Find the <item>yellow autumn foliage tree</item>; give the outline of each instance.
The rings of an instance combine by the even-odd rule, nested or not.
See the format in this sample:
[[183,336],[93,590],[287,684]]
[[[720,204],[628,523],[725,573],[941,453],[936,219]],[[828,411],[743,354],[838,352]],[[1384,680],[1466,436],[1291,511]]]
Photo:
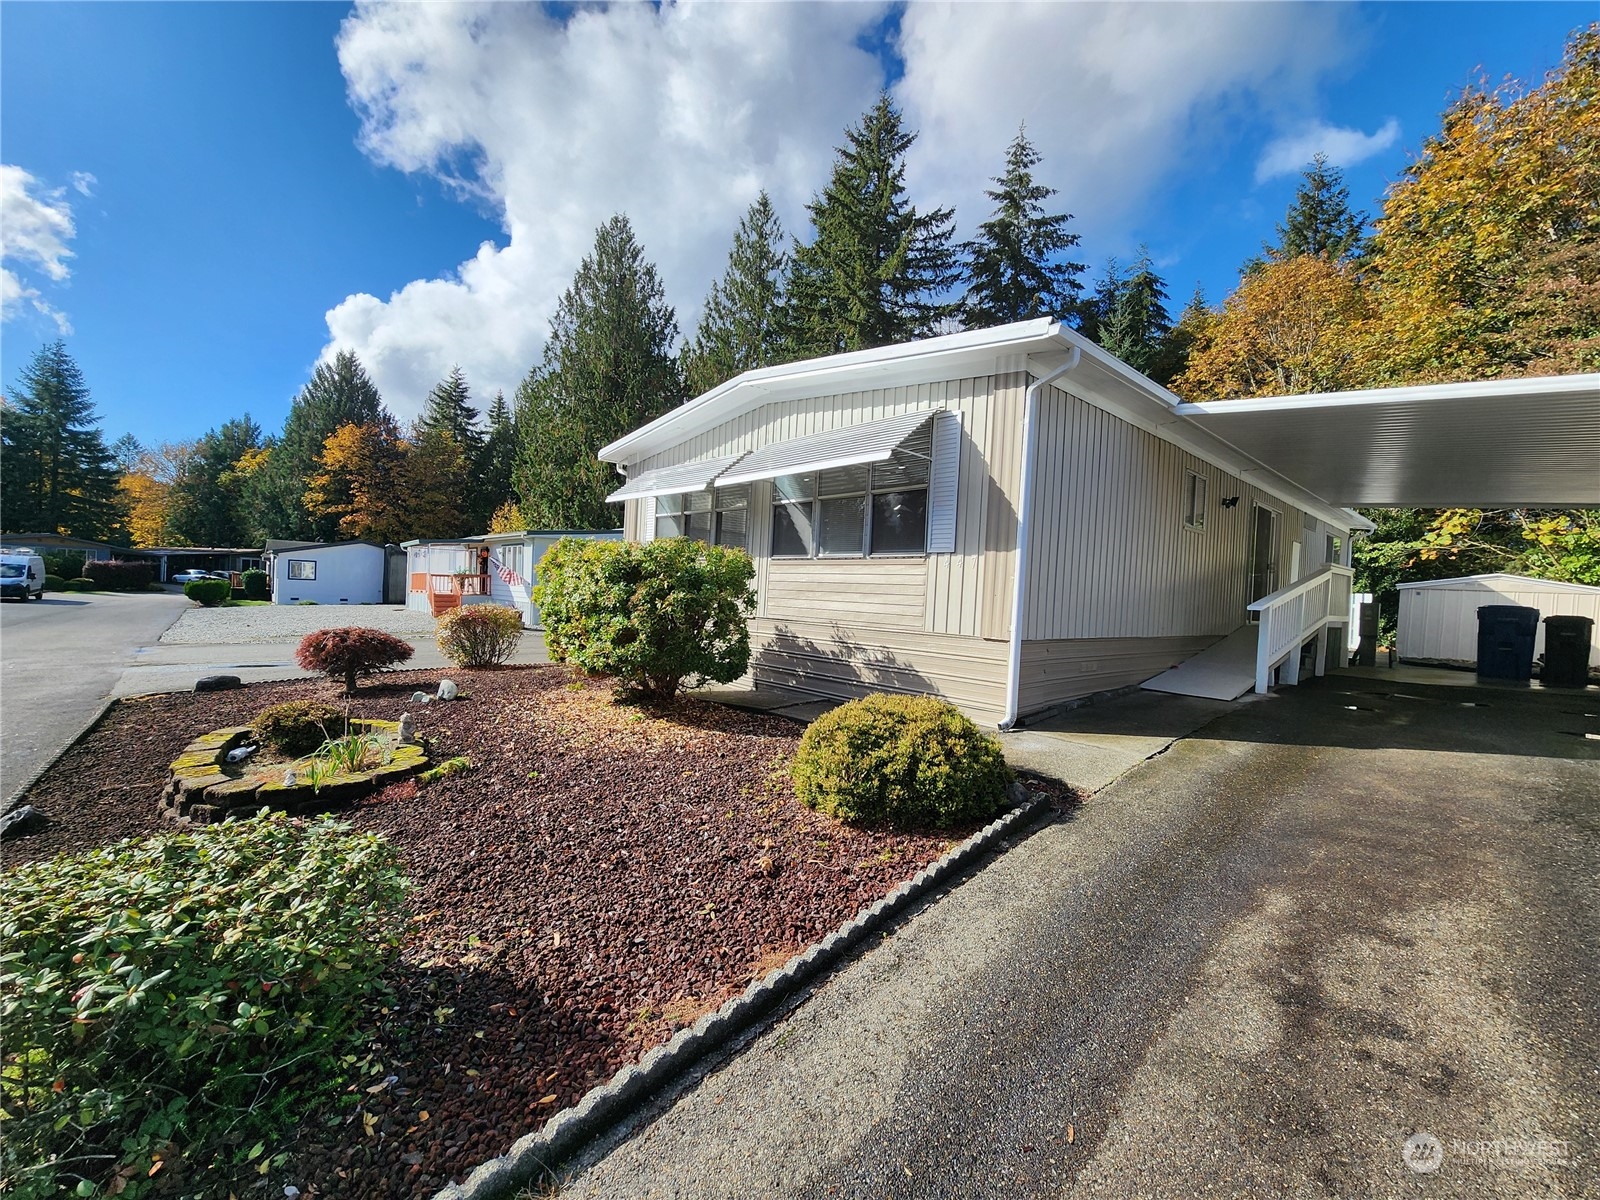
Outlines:
[[168,523],[171,510],[171,489],[183,464],[194,452],[194,443],[176,443],[143,450],[132,469],[122,474],[118,481],[118,495],[125,513],[125,521],[131,547],[147,547],[173,543]]
[[1247,275],[1219,312],[1198,327],[1185,371],[1172,382],[1172,389],[1189,400],[1300,394],[1361,386],[1367,379],[1365,332],[1371,313],[1369,302],[1352,266],[1320,256],[1303,255],[1271,261]]
[[367,539],[383,543],[400,541],[412,537],[400,502],[402,495],[401,469],[405,448],[391,420],[344,424],[328,435],[316,460],[317,472],[310,477],[303,501],[311,517],[336,516],[339,532],[347,537]]

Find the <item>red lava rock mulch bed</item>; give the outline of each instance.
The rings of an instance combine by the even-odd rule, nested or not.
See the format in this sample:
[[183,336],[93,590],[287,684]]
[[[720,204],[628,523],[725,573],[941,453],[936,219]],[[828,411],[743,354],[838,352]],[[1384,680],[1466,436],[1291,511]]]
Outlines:
[[[440,760],[465,753],[476,768],[421,789],[403,782],[341,811],[344,818],[393,840],[412,880],[412,934],[392,974],[398,1006],[376,1017],[375,1052],[385,1068],[358,1091],[359,1106],[304,1125],[283,1178],[311,1197],[422,1197],[495,1155],[600,1082],[895,887],[971,831],[926,836],[851,829],[797,804],[784,768],[802,730],[790,721],[690,700],[664,715],[612,704],[610,686],[553,666],[494,671],[404,672],[365,686],[352,715],[393,720],[409,709]],[[7,844],[6,860],[43,857],[158,830],[156,805],[172,759],[199,733],[248,720],[272,702],[333,694],[329,683],[300,682],[123,702],[45,776],[27,798],[50,818],[46,829]],[[463,701],[418,707],[409,696],[447,674],[462,686]]]

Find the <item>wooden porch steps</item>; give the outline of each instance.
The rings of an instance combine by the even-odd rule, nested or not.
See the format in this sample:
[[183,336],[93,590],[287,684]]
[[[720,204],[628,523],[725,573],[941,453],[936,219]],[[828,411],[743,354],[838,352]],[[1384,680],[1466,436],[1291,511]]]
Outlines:
[[462,602],[460,594],[453,592],[431,592],[430,597],[430,607],[433,616],[438,617],[450,610],[460,607]]

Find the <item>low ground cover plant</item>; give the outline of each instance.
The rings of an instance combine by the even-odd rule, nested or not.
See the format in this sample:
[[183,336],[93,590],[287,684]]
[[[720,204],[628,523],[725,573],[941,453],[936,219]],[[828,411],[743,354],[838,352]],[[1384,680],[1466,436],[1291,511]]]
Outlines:
[[521,613],[515,609],[500,605],[483,604],[458,607],[444,614],[438,619],[436,641],[442,653],[455,665],[467,668],[482,668],[503,664],[514,654],[523,633]]
[[183,586],[185,597],[207,607],[215,607],[220,605],[230,597],[231,589],[228,581],[212,579],[190,581]]
[[346,713],[337,706],[323,701],[304,700],[287,702],[271,706],[260,713],[252,724],[256,736],[274,750],[287,756],[298,757],[313,752],[325,742],[342,734],[346,723]]
[[797,798],[810,807],[849,822],[903,828],[941,828],[988,818],[1001,806],[1011,776],[998,743],[947,702],[930,697],[875,694],[840,706],[811,723],[801,740],[791,768]]
[[364,627],[343,627],[318,631],[305,636],[297,646],[296,659],[303,669],[324,673],[331,678],[343,681],[346,695],[355,695],[360,677],[376,673],[409,660],[414,649],[406,642],[380,630]]
[[94,580],[82,577],[66,580],[63,586],[63,591],[75,592],[90,591],[95,589],[96,585]]
[[0,878],[0,1021],[6,1033],[0,1084],[5,1116],[0,1175],[17,1196],[116,1194],[131,1197],[181,1182],[183,1194],[226,1195],[228,1171],[275,1155],[266,1147],[312,1105],[335,1093],[357,1064],[357,1022],[378,991],[380,974],[400,946],[405,886],[395,853],[383,839],[327,819],[311,823],[268,815],[167,834],[19,866]]
[[543,619],[546,644],[552,659],[618,678],[627,694],[652,704],[670,704],[684,685],[730,681],[746,672],[750,655],[748,617],[754,610],[753,563],[743,550],[708,545],[684,537],[642,542],[561,539],[541,558],[534,595]]
[[151,563],[114,560],[87,561],[82,568],[83,577],[89,579],[97,589],[111,591],[144,591],[151,585],[155,576],[155,568]]

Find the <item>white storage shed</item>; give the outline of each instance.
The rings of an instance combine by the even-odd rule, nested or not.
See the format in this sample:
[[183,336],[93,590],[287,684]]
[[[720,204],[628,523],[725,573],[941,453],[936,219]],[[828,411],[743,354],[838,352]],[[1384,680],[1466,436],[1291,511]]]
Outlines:
[[320,604],[383,604],[386,551],[383,546],[368,541],[350,541],[333,544],[268,542],[266,555],[274,604],[293,604],[310,601]]
[[1516,605],[1538,609],[1541,615],[1534,651],[1536,662],[1544,653],[1544,617],[1567,615],[1587,616],[1596,622],[1589,661],[1600,664],[1600,588],[1506,574],[1487,574],[1460,578],[1399,584],[1397,653],[1402,662],[1475,667],[1477,658],[1477,608],[1487,605]]

